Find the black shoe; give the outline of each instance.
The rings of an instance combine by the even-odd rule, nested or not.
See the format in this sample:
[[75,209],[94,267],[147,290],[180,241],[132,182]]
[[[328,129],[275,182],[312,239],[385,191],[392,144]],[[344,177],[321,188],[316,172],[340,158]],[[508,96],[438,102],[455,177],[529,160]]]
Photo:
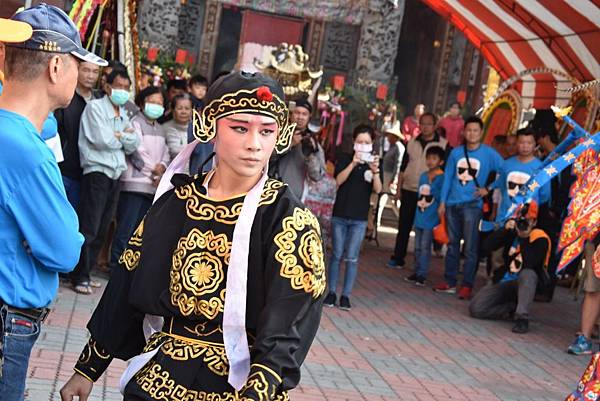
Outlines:
[[339,307],[340,309],[348,311],[351,310],[351,305],[348,297],[344,296],[341,296],[340,298],[340,302]]
[[515,324],[512,329],[512,333],[524,334],[528,332],[529,330],[529,323],[528,319],[524,319],[520,318],[515,320]]
[[417,281],[418,277],[415,273],[411,274],[411,275],[404,278],[404,281],[412,283],[415,283]]
[[336,294],[332,292],[330,292],[327,296],[324,301],[324,306],[329,307],[334,307],[336,303]]
[[414,282],[415,286],[422,287],[426,286],[425,285],[425,278],[417,276]]

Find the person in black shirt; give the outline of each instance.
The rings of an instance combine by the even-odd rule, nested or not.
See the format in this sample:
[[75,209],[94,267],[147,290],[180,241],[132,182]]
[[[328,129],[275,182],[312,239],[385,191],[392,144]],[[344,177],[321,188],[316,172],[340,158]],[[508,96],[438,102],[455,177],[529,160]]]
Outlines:
[[64,159],[59,165],[61,172],[67,197],[74,209],[78,209],[82,172],[78,144],[81,116],[88,101],[101,97],[100,92],[94,90],[97,81],[100,73],[100,67],[88,62],[80,62],[78,69],[78,79],[75,93],[69,105],[65,108],[55,110],[54,114],[57,121],[58,132],[61,140]]
[[366,125],[358,125],[353,132],[354,150],[353,155],[343,155],[339,157],[336,163],[334,175],[337,183],[338,189],[331,220],[332,228],[332,254],[329,265],[328,283],[329,293],[324,302],[325,306],[333,307],[336,303],[336,291],[339,269],[342,258],[345,254],[346,269],[342,294],[339,305],[341,309],[347,310],[351,308],[349,299],[357,273],[358,258],[361,244],[365,234],[370,203],[371,192],[380,193],[382,185],[379,173],[379,162],[378,157],[372,154],[373,149],[372,145],[375,135],[374,129]]

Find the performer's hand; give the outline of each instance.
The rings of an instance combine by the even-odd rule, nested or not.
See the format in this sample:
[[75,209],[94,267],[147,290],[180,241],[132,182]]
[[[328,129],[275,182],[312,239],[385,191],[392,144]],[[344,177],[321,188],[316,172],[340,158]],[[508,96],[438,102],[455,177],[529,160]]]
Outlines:
[[114,134],[117,139],[120,139],[122,135],[122,133],[120,132],[115,132]]
[[131,133],[135,132],[134,128],[130,127],[129,127],[125,129],[124,132],[125,133]]
[[74,397],[77,396],[79,401],[87,401],[90,394],[92,390],[93,384],[92,382],[83,376],[75,372],[73,375],[60,391],[61,399],[63,401],[74,401]]
[[487,188],[477,188],[477,189],[475,192],[475,196],[478,198],[482,198],[488,195],[489,193],[489,192]]

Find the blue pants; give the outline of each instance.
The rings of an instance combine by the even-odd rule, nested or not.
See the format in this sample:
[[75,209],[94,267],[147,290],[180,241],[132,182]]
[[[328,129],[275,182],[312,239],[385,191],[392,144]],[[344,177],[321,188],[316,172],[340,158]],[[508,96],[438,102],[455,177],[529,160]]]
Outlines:
[[349,297],[351,293],[357,274],[358,258],[362,241],[364,237],[367,225],[367,220],[358,220],[336,217],[332,217],[331,221],[332,231],[332,248],[333,248],[328,271],[328,286],[330,292],[336,292],[340,266],[343,256],[345,255],[346,268],[342,295]]
[[79,204],[80,197],[81,181],[77,180],[67,177],[63,175],[62,177],[65,190],[67,198],[69,202],[76,211]]
[[12,313],[7,311],[3,306],[0,311],[0,339],[3,357],[2,374],[0,378],[0,401],[22,401],[24,397],[25,385],[27,374],[29,360],[32,348],[40,333],[40,323],[26,317]]
[[116,230],[111,247],[111,255],[110,266],[116,266],[120,257],[126,246],[128,241],[152,204],[152,197],[146,194],[131,192],[121,192],[120,195],[117,210],[117,225]]
[[450,241],[448,247],[445,263],[445,281],[451,286],[456,286],[457,282],[457,274],[460,262],[460,245],[461,239],[464,239],[464,246],[465,260],[464,269],[463,286],[472,288],[476,275],[478,264],[479,232],[479,224],[482,217],[482,211],[478,201],[463,204],[447,206],[446,211],[447,226]]
[[415,274],[420,278],[426,279],[431,257],[431,249],[433,238],[433,233],[432,229],[423,229],[415,227]]

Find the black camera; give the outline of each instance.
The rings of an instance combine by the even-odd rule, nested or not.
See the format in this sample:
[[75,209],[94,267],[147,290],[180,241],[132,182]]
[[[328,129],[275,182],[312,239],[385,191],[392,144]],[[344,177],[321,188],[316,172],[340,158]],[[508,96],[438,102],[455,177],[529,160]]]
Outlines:
[[520,218],[515,221],[515,224],[518,230],[523,231],[525,231],[529,229],[530,227],[530,222],[528,219],[524,218]]

